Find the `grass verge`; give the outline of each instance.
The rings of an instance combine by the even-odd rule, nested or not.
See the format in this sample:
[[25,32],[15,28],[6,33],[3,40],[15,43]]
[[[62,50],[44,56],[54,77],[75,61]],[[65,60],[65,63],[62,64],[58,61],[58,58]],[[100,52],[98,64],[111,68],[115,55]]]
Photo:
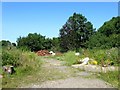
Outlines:
[[119,75],[119,72],[117,71],[111,71],[104,73],[100,73],[100,74],[96,76],[101,79],[102,79],[110,84],[114,87],[116,88],[120,88],[119,85],[119,77],[118,79]]
[[65,78],[65,75],[62,73],[54,69],[53,71],[53,69],[39,68],[38,67],[38,71],[35,72],[35,71],[28,74],[23,75],[25,76],[21,75],[17,76],[19,75],[13,75],[9,77],[3,79],[2,85],[3,83],[3,88],[27,88],[32,87],[31,84],[33,85],[33,84],[37,85],[35,84],[39,84],[39,85],[43,82],[50,80],[53,80]]

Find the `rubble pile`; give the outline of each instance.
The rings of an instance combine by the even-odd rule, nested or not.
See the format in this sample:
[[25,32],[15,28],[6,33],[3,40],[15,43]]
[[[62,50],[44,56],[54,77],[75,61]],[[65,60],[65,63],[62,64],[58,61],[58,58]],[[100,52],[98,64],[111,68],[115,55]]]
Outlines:
[[42,56],[51,55],[48,50],[40,50],[36,52],[38,56]]

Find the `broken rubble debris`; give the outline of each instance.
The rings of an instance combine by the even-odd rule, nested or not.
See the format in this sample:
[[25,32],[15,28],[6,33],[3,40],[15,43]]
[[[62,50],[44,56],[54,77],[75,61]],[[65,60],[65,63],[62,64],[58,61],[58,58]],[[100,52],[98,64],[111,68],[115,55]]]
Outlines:
[[43,56],[50,55],[50,54],[48,50],[41,50],[37,51],[37,53],[38,56]]
[[49,52],[48,50],[40,50],[36,52],[38,56],[49,56],[50,55],[55,56],[57,54],[52,51]]

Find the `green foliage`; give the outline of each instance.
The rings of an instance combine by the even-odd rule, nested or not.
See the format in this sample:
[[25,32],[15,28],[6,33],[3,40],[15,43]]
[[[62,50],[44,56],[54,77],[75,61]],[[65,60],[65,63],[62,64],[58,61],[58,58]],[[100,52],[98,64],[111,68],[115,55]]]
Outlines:
[[115,64],[113,65],[118,65],[119,64],[118,55],[118,48],[113,48],[109,49],[87,49],[87,51],[86,51],[88,55],[86,56],[90,56],[88,57],[95,59],[98,63],[99,64],[103,63],[102,62],[102,61],[107,64],[108,63],[114,62],[113,63]]
[[94,59],[97,60],[98,64],[101,64],[103,60],[104,61],[108,59],[106,54],[105,50],[96,50],[93,55]]
[[51,40],[52,44],[51,50],[56,51],[60,51],[60,38],[59,37],[57,38],[53,37]]
[[119,41],[120,35],[120,34],[113,34],[108,37],[101,33],[97,32],[97,33],[90,37],[89,41],[87,41],[88,48],[98,48],[105,49],[109,49],[113,47],[119,47],[120,43]]
[[16,43],[12,43],[12,46],[16,47]]
[[[78,14],[74,13],[67,21],[60,30],[60,37],[49,39],[51,38],[46,38],[40,34],[34,33],[30,33],[25,37],[19,37],[17,40],[17,47],[20,49],[16,49],[16,44],[9,41],[4,40],[0,41],[0,57],[2,61],[1,63],[0,61],[0,65],[11,65],[15,66],[16,73],[12,76],[14,77],[25,76],[30,74],[38,70],[38,68],[40,69],[42,63],[41,58],[36,55],[35,53],[29,51],[37,51],[43,49],[66,52],[63,56],[59,56],[53,57],[51,58],[55,58],[58,60],[64,60],[66,61],[66,65],[70,65],[77,64],[80,59],[87,57],[91,58],[97,61],[99,65],[103,62],[105,63],[109,63],[113,62],[115,64],[113,65],[118,65],[120,63],[118,55],[118,49],[120,45],[120,16],[116,17],[114,17],[110,20],[104,23],[96,32],[94,31],[92,23],[88,21],[87,20],[82,14]],[[99,76],[108,82],[115,85],[116,87],[118,84],[118,72],[113,72],[101,73],[100,72],[101,76]],[[75,52],[74,51],[80,52],[80,56],[75,56]],[[9,80],[5,78],[4,77],[3,83],[6,83],[6,80]],[[1,75],[2,71],[0,68],[0,73]],[[50,76],[51,74],[47,75]]]
[[111,48],[114,47],[119,47],[120,45],[120,33],[118,34],[114,34],[110,35],[108,41],[107,45],[111,47]]
[[96,33],[90,37],[89,41],[87,41],[88,48],[107,48],[108,46],[109,45],[104,45],[108,42],[108,38],[104,35],[101,33],[97,33],[99,32]]
[[29,33],[27,37],[19,37],[17,40],[18,47],[26,47],[32,51],[37,51],[41,49],[44,49],[44,46],[43,46],[45,39],[45,37],[39,34],[35,33],[34,34],[30,33]]
[[76,64],[79,58],[78,56],[75,56],[75,52],[73,51],[68,51],[68,52],[64,54],[64,60],[66,61],[66,65],[70,66],[71,65]]
[[24,51],[30,51],[30,48],[26,46],[21,46],[20,45],[19,50]]
[[104,80],[112,85],[113,87],[118,88],[119,86],[119,72],[117,71],[111,71],[104,73],[100,73],[100,75],[98,77]]
[[[26,49],[25,50],[37,51],[43,49],[58,51],[65,52],[69,50],[75,51],[79,51],[79,48],[88,48],[92,49],[94,48],[105,49],[109,49],[113,47],[119,47],[120,45],[120,32],[119,28],[120,24],[119,19],[120,19],[119,15],[118,17],[114,17],[110,20],[106,22],[95,32],[94,28],[93,30],[93,25],[88,21],[87,20],[82,14],[77,14],[75,13],[71,16],[70,16],[66,23],[63,26],[60,30],[60,37],[49,39],[51,38],[44,38],[46,37],[39,34],[35,33],[34,34],[30,33],[25,37],[20,37],[17,39],[17,43],[18,47],[22,49],[22,50]],[[4,42],[4,45],[6,45],[6,42]],[[12,45],[15,46],[15,44]]]
[[72,50],[76,50],[81,47],[85,47],[85,43],[94,32],[93,25],[88,21],[87,20],[85,17],[80,14],[78,14],[74,13],[72,17],[71,15],[64,26],[63,24],[63,26],[60,30],[60,47],[61,47],[63,52],[65,51]]
[[[13,48],[9,50],[4,48],[3,50],[2,59],[3,60],[2,63],[4,65],[8,65],[6,66],[11,65],[12,65],[16,68],[15,69],[16,72],[8,77],[9,76],[5,73],[3,73],[4,78],[3,78],[2,82],[2,86],[6,87],[10,85],[15,86],[13,87],[17,87],[14,85],[19,85],[21,81],[22,82],[28,75],[31,75],[35,73],[39,70],[41,69],[41,64],[44,62],[42,62],[40,57],[36,56],[38,55],[32,52],[19,50],[20,49]],[[13,82],[17,82],[17,84],[15,83]]]
[[[2,81],[2,86],[4,87],[8,87],[12,85],[12,87],[16,87],[16,85],[19,86],[19,85],[22,81],[26,79],[26,77],[35,73],[39,70],[41,69],[41,65],[42,63],[41,58],[36,55],[35,53],[31,52],[23,51],[15,48],[10,50],[5,49],[3,50],[2,59],[3,60],[2,64],[6,66],[7,64],[7,66],[9,65],[13,65],[15,70],[15,73],[11,75],[8,76],[8,74],[4,73],[3,74],[4,77]],[[18,83],[15,83],[16,82]]]
[[90,37],[89,41],[87,41],[87,46],[90,48],[98,48],[105,49],[109,49],[113,47],[119,47],[120,45],[120,17],[118,16],[119,17],[114,17],[110,20],[109,21],[104,23],[98,30],[97,32],[96,30],[96,33]]
[[106,50],[107,56],[107,58],[113,62],[117,65],[119,65],[120,61],[119,60],[119,53],[118,48],[113,48],[109,50]]
[[46,38],[44,41],[43,45],[44,49],[49,50],[51,49],[52,45],[52,40],[50,38]]
[[2,66],[5,65],[9,65],[18,66],[19,65],[20,53],[18,50],[14,49],[9,50],[5,49],[3,49],[2,54]]
[[120,16],[116,17],[114,17],[110,20],[106,22],[99,28],[98,32],[102,33],[107,36],[109,36],[113,34],[120,34]]
[[24,51],[29,51],[27,50],[33,51],[44,50],[42,49],[51,50],[58,51],[59,49],[59,38],[54,38],[52,39],[48,38],[44,38],[46,37],[39,34],[35,33],[34,34],[30,33],[29,32],[28,36],[24,37],[19,37],[17,40],[18,48],[19,48]]
[[69,65],[77,64],[78,62],[78,60],[80,60],[86,57],[90,57],[88,58],[93,59],[97,61],[99,66],[100,65],[103,63],[107,65],[108,64],[114,63],[112,64],[117,65],[119,65],[120,61],[119,63],[118,52],[118,48],[112,48],[110,49],[81,49],[79,50],[80,54],[80,56],[75,56],[75,52],[71,51],[68,52],[63,55],[65,56],[61,58],[64,58],[62,60],[66,61],[66,64]]
[[2,56],[2,66],[5,65],[12,65],[16,67],[21,67],[26,68],[28,66],[33,66],[31,67],[36,66],[37,66],[37,63],[39,65],[37,57],[38,59],[38,57],[35,53],[24,51],[14,48],[10,49],[12,50],[3,49]]
[[5,47],[6,46],[11,46],[12,45],[10,41],[9,41],[4,40],[0,41],[1,46]]

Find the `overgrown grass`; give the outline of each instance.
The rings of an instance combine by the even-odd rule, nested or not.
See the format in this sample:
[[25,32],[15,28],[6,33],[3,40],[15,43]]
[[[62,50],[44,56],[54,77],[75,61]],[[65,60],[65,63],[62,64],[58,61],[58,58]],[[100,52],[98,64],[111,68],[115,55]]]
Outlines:
[[18,88],[22,87],[23,88],[28,87],[32,87],[31,84],[42,84],[40,83],[44,82],[48,80],[51,80],[62,79],[66,77],[64,73],[62,73],[55,69],[51,69],[41,68],[36,68],[38,69],[35,73],[35,70],[33,73],[33,71],[30,73],[25,74],[27,73],[25,73],[17,75],[15,75],[15,74],[10,77],[4,78],[2,84],[3,84],[3,88]]
[[15,67],[21,67],[19,66],[24,67],[32,66],[33,68],[37,66],[35,65],[39,66],[37,65],[41,65],[40,62],[40,60],[38,60],[38,56],[33,52],[27,51],[22,51],[18,49],[14,48],[13,48],[9,50],[5,49],[3,49],[2,54],[2,66],[5,65],[13,65]]
[[112,48],[110,49],[95,49],[89,50],[91,49],[86,49],[83,54],[86,54],[87,52],[87,56],[94,59],[98,62],[98,64],[104,63],[107,64],[112,62],[115,64],[113,65],[118,65],[119,64],[118,55],[118,48]]
[[103,49],[105,50],[99,49],[82,49],[78,52],[80,52],[80,56],[75,56],[75,51],[70,51],[64,54],[64,57],[62,58],[65,62],[66,60],[67,65],[71,65],[76,63],[79,62],[77,61],[86,57],[88,57],[97,61],[100,66],[102,63],[107,64],[113,63],[114,65],[118,65],[119,64],[118,55],[118,48],[113,48],[111,49],[105,49],[107,50]]
[[66,65],[70,66],[71,65],[77,63],[78,59],[79,61],[79,56],[75,56],[75,52],[74,51],[70,51],[64,54],[64,60],[66,61]]
[[5,73],[3,73],[4,78],[3,78],[2,82],[2,86],[5,87],[7,87],[12,88],[10,87],[8,86],[16,87],[16,84],[17,86],[20,82],[18,81],[24,80],[26,76],[31,75],[32,75],[37,72],[37,70],[41,68],[42,63],[41,58],[36,55],[35,53],[27,51],[24,51],[24,52],[18,49],[14,48],[13,48],[10,50],[4,49],[2,56],[3,63],[1,64],[6,65],[13,65],[15,67],[15,71],[17,71],[12,75],[8,75]]
[[[70,51],[64,54],[63,60],[66,61],[67,66],[68,65],[72,65],[78,62],[76,61],[79,60],[83,58],[88,57],[93,59],[97,61],[99,66],[100,65],[101,65],[103,60],[104,64],[111,63],[111,62],[115,63],[112,65],[116,66],[116,65],[118,66],[119,65],[118,48],[112,48],[110,49],[105,49],[107,50],[103,49],[105,50],[99,49],[91,49],[93,50],[87,49],[81,49],[80,52],[80,56],[75,56],[75,52],[74,51]],[[114,86],[112,87],[118,87],[119,85],[118,86],[119,82],[119,78],[118,78],[119,76],[120,78],[119,73],[118,71],[111,71],[104,73],[100,73],[100,75],[98,77],[104,80],[112,85]]]
[[120,88],[119,83],[119,72],[117,71],[110,71],[105,73],[101,73],[97,76],[100,78],[111,84],[112,86],[116,88]]
[[[34,83],[34,84],[38,83],[40,84],[45,81],[48,80],[52,80],[64,78],[67,76],[63,73],[58,71],[58,70],[51,68],[53,69],[49,68],[45,68],[41,67],[44,63],[44,60],[43,62],[42,57],[38,56],[35,53],[27,51],[22,51],[15,48],[14,48],[10,50],[4,49],[4,54],[1,56],[5,59],[2,60],[5,60],[3,65],[15,65],[15,71],[17,71],[13,74],[11,75],[4,74],[4,78],[2,80],[2,87],[5,88],[13,88],[26,87],[28,85],[29,87],[29,85]],[[13,62],[15,61],[16,63]],[[5,55],[6,54],[8,55]]]
[[62,61],[64,61],[64,57],[65,55],[63,53],[62,55],[58,55],[52,56],[53,55],[47,56],[42,57],[45,58],[49,58],[47,59],[51,58],[49,59],[54,59]]
[[[27,84],[39,82],[41,83],[47,80],[52,80],[60,78],[64,78],[65,77],[63,73],[57,72],[59,71],[49,69],[41,68],[41,66],[43,63],[40,56],[37,56],[35,53],[27,51],[22,51],[15,48],[11,50],[7,50],[3,51],[5,53],[1,56],[7,61],[3,64],[11,65],[15,65],[15,67],[16,73],[10,76],[6,75],[5,76],[3,79],[2,84],[3,88],[12,88],[22,86],[26,86],[22,84]],[[70,51],[66,53],[65,53],[61,56],[49,56],[45,58],[54,58],[58,60],[66,61],[66,65],[70,65],[69,66],[77,63],[78,61],[79,60],[85,57],[89,57],[94,59],[99,62],[99,64],[101,63],[100,60],[108,60],[112,61],[117,64],[118,64],[117,60],[118,58],[117,53],[118,55],[118,52],[116,48],[114,50],[114,48],[110,50],[99,50],[95,49],[93,50],[85,49],[80,52],[80,56],[75,56],[75,52],[74,51]],[[118,82],[118,78],[117,78],[118,73],[116,70],[115,72],[101,73],[100,74],[99,78],[101,78],[106,81],[110,83],[116,87],[117,87]],[[16,63],[12,62],[15,61]],[[107,52],[109,53],[106,53]]]

